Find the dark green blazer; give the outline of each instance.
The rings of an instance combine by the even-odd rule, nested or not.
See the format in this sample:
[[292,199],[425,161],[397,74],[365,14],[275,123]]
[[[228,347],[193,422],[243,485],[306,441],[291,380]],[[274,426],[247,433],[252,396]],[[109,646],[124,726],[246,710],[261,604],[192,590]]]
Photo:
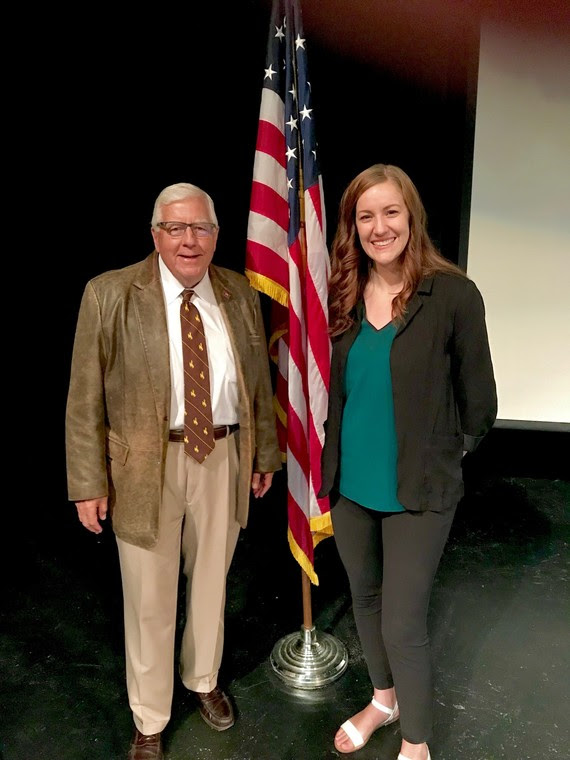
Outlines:
[[[404,321],[399,326],[393,342],[390,356],[398,453],[398,499],[406,509],[416,511],[432,510],[440,511],[456,505],[463,494],[463,482],[461,462],[464,451],[473,451],[495,422],[497,410],[496,389],[485,321],[484,305],[480,292],[472,281],[459,275],[439,274],[423,280],[409,303]],[[361,301],[355,308],[355,322],[346,332],[333,339],[328,411],[322,460],[322,484],[319,496],[331,495],[331,506],[338,499],[340,435],[344,405],[343,384],[348,353],[359,331],[364,312],[364,305]]]

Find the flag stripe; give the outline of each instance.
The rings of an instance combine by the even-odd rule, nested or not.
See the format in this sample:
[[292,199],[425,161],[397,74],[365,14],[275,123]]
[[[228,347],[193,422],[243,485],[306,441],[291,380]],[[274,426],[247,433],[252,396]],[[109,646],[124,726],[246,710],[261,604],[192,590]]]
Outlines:
[[279,129],[273,121],[261,120],[260,119],[256,145],[256,150],[261,153],[265,153],[269,155],[284,168],[286,167],[286,160],[285,155],[286,145],[284,135]]
[[249,266],[256,272],[273,280],[287,292],[288,274],[288,269],[287,262],[282,259],[274,250],[264,245],[253,240],[249,240],[247,249],[249,261]]
[[261,152],[257,152],[254,167],[254,172],[253,181],[265,184],[270,187],[277,193],[287,202],[288,198],[286,175],[283,170],[283,168],[274,157],[267,153]]
[[276,223],[286,232],[288,228],[289,212],[287,201],[282,198],[273,188],[259,182],[252,182],[251,202],[250,207],[253,212],[267,217]]

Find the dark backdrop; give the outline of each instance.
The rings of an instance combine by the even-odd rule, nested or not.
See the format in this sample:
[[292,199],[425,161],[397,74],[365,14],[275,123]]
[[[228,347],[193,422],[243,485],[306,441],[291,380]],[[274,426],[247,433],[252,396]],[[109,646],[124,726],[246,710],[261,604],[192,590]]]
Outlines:
[[[139,261],[153,249],[149,226],[155,196],[168,184],[185,180],[203,187],[213,196],[221,227],[215,262],[243,272],[247,219],[271,0],[245,0],[229,4],[197,3],[126,19],[99,5],[80,17],[50,17],[50,36],[45,38],[35,74],[39,85],[41,119],[45,126],[35,146],[51,233],[51,314],[54,339],[49,344],[50,393],[45,426],[56,433],[38,467],[48,469],[50,502],[55,472],[56,506],[40,521],[57,528],[60,513],[73,520],[73,507],[65,505],[64,410],[74,329],[80,298],[87,279],[103,271]],[[467,243],[478,46],[478,11],[476,3],[323,1],[304,0],[303,9],[325,197],[329,243],[334,232],[338,202],[345,186],[358,171],[375,162],[396,163],[406,170],[416,183],[427,207],[430,233],[447,257],[457,262]],[[557,471],[558,438],[542,436],[539,443],[524,432],[509,438],[509,458],[502,460],[506,471],[534,467],[537,473]],[[505,452],[505,432],[490,436],[484,461],[497,465],[496,451]],[[535,457],[528,457],[529,447],[541,453],[541,471]]]

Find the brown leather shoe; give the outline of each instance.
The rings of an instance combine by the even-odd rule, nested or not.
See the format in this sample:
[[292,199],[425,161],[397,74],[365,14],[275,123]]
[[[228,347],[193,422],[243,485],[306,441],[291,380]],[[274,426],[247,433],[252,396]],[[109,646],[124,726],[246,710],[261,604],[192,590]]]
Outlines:
[[233,708],[226,694],[217,685],[213,690],[208,693],[198,692],[193,692],[197,701],[201,717],[209,726],[218,731],[222,731],[227,729],[234,725],[235,720]]
[[164,760],[162,744],[161,733],[149,735],[145,735],[136,730],[131,744],[127,760]]

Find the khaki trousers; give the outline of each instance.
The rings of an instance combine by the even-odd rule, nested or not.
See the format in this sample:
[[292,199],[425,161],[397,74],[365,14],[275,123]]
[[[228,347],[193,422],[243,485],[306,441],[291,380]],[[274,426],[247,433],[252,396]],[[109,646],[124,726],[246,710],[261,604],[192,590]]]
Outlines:
[[169,443],[168,447],[158,543],[152,550],[139,548],[117,538],[123,589],[127,687],[129,701],[136,727],[145,735],[162,731],[170,719],[174,681],[174,660],[180,559],[186,580],[186,612],[181,644],[179,671],[184,685],[190,690],[207,692],[215,688],[222,656],[224,636],[224,614],[227,574],[235,549],[240,529],[236,517],[239,462],[235,434],[216,442],[214,450],[203,463],[199,464],[186,455],[182,443]]

